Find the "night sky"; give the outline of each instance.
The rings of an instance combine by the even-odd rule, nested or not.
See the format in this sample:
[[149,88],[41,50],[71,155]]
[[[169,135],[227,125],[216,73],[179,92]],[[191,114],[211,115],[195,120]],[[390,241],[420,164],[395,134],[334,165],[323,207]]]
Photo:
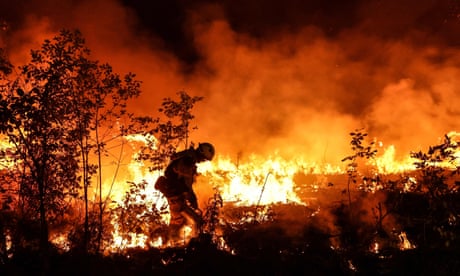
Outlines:
[[162,38],[168,48],[185,60],[193,62],[199,55],[193,44],[193,37],[187,32],[188,14],[206,5],[218,6],[221,10],[221,15],[227,19],[231,29],[238,33],[243,33],[259,39],[271,39],[281,34],[298,32],[306,26],[316,26],[330,38],[337,36],[348,29],[359,28],[364,32],[388,39],[399,39],[413,32],[419,31],[425,34],[424,42],[445,44],[453,46],[460,46],[460,38],[458,34],[460,6],[460,2],[455,0],[433,1],[359,1],[355,0],[347,1],[334,0],[326,1],[319,0],[309,1],[300,0],[274,1],[257,0],[249,1],[240,0],[212,1],[201,0],[197,1],[141,1],[123,1],[124,5],[134,9],[140,25]]
[[301,153],[313,160],[335,162],[348,153],[349,131],[363,127],[386,145],[396,145],[401,156],[436,142],[448,131],[459,130],[460,102],[457,98],[460,93],[460,0],[323,1],[286,0],[282,1],[242,0],[154,1],[140,0],[44,1],[0,1],[0,20],[2,27],[0,42],[16,66],[27,62],[29,49],[39,47],[43,40],[52,37],[62,28],[77,28],[81,30],[95,59],[110,63],[119,73],[134,72],[143,83],[143,95],[135,105],[136,111],[154,115],[163,97],[175,95],[180,89],[206,98],[195,110],[198,130],[191,139],[213,141],[222,154],[234,155],[238,152],[269,155],[276,152],[288,158]]
[[[66,15],[77,7],[93,2],[116,6],[130,14],[133,31],[138,31],[161,40],[165,47],[186,63],[194,63],[200,56],[193,42],[193,34],[189,32],[190,14],[214,8],[220,12],[207,16],[208,21],[223,16],[235,32],[247,34],[258,39],[271,39],[279,34],[294,33],[309,25],[317,27],[332,39],[348,29],[359,28],[364,32],[388,39],[397,39],[419,30],[426,35],[423,42],[444,44],[454,46],[460,46],[459,25],[460,15],[460,0],[442,0],[438,1],[426,0],[384,1],[378,0],[366,1],[352,0],[348,1],[332,0],[327,1],[317,0],[310,1],[300,0],[272,1],[260,0],[198,0],[190,1],[180,0],[160,1],[138,0],[104,1],[61,1],[57,0],[43,1],[0,1],[0,19],[8,24],[12,32],[26,25],[25,21],[28,16],[47,17],[55,23],[57,28],[69,19]],[[96,13],[104,11],[88,10],[87,13]]]

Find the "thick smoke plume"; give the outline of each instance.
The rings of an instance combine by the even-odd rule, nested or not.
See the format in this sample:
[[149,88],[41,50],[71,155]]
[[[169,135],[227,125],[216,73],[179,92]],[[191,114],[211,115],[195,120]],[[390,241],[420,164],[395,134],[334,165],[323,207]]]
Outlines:
[[[198,129],[191,137],[194,142],[206,140],[214,143],[220,155],[236,157],[257,154],[264,156],[279,154],[288,159],[300,157],[312,161],[339,164],[341,159],[349,153],[349,132],[361,127],[386,146],[394,144],[399,155],[404,157],[412,150],[422,150],[450,131],[457,130],[460,113],[460,53],[458,40],[460,36],[460,11],[458,1],[440,1],[435,4],[430,1],[351,1],[349,5],[332,2],[329,6],[318,1],[286,1],[282,7],[266,1],[256,1],[250,5],[243,1],[199,1],[195,4],[184,4],[179,27],[187,41],[185,46],[193,48],[196,56],[191,64],[171,50],[165,37],[153,33],[132,7],[119,1],[98,0],[94,1],[29,1],[25,3],[1,3],[0,19],[2,24],[1,43],[16,66],[27,62],[29,49],[37,49],[45,38],[50,38],[63,28],[77,28],[81,30],[95,59],[110,63],[119,73],[134,72],[143,83],[143,96],[131,107],[141,113],[155,116],[163,97],[174,97],[176,92],[183,90],[190,94],[206,97],[194,110]],[[152,18],[161,15],[160,6],[151,5]],[[163,17],[166,26],[176,18]]]

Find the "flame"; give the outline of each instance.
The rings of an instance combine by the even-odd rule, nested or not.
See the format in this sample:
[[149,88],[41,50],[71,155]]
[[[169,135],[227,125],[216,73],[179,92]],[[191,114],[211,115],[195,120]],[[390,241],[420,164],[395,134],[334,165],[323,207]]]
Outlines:
[[111,248],[123,250],[128,248],[145,247],[147,238],[145,235],[137,235],[134,233],[129,233],[130,237],[129,239],[123,239],[118,230],[118,226],[117,228],[113,233],[114,238],[114,242]]
[[66,252],[70,250],[70,243],[65,233],[52,233],[50,236],[50,242],[56,246],[56,248],[57,248]]
[[[218,190],[225,204],[230,203],[236,206],[266,206],[279,203],[283,204],[292,203],[309,206],[309,199],[299,193],[306,187],[310,187],[312,192],[316,192],[320,188],[326,188],[329,183],[328,178],[337,175],[346,175],[345,164],[338,165],[312,162],[300,156],[296,158],[287,159],[277,154],[268,157],[264,157],[253,154],[243,161],[239,159],[235,162],[232,158],[222,155],[217,155],[213,161],[198,164],[199,180],[196,187],[199,191],[202,184],[208,188],[213,188]],[[150,212],[154,208],[159,209],[168,205],[166,198],[154,188],[154,184],[162,172],[149,170],[146,164],[134,160],[135,146],[132,146],[132,156],[123,173],[114,183],[112,177],[104,180],[104,189],[110,186],[110,191],[104,191],[118,204],[122,204],[123,197],[128,189],[126,181],[137,183],[145,181],[146,186],[135,199],[137,203],[141,203],[151,207]],[[369,161],[370,173],[375,175],[380,174],[401,173],[414,170],[413,160],[408,157],[399,161],[395,158],[396,148],[392,145],[385,148],[380,144],[382,154]],[[165,245],[162,238],[158,237],[154,240],[149,239],[147,235],[142,233],[120,233],[119,218],[114,217],[112,223],[114,227],[113,236],[113,244],[107,246],[110,251],[115,251],[135,247],[159,247],[173,245],[170,243]],[[399,236],[401,243],[401,249],[414,248],[403,231]],[[404,191],[411,191],[416,183],[416,179],[410,175],[404,184]],[[68,247],[63,236],[52,237],[52,242],[64,249]],[[147,143],[147,139],[138,135],[127,137],[128,143]],[[160,219],[166,226],[169,222],[169,213],[164,213]],[[190,238],[192,232],[186,226],[184,230],[184,241]],[[379,183],[374,183],[370,180],[364,184],[372,186],[374,190],[379,189]],[[378,253],[380,248],[378,243],[374,243],[371,250]],[[295,179],[300,175],[314,175],[316,178],[307,178]],[[257,208],[263,218],[267,210],[263,208]],[[3,167],[9,167],[11,162],[7,160],[2,163]],[[9,144],[2,141],[1,148],[9,148]],[[459,137],[458,132],[450,132],[451,137]],[[123,234],[128,234],[129,239],[122,238]],[[220,241],[224,249],[225,241]],[[455,156],[459,157],[460,153],[456,151]]]
[[400,250],[408,250],[416,248],[416,246],[410,242],[408,238],[407,237],[406,233],[403,230],[399,235],[400,243],[400,247],[399,245]]
[[[199,59],[192,73],[182,74],[182,61],[165,49],[150,45],[145,41],[158,41],[131,31],[132,12],[126,13],[125,8],[111,1],[96,2],[96,10],[93,1],[71,5],[72,16],[61,16],[68,5],[44,5],[55,11],[49,14],[60,16],[17,16],[18,20],[24,18],[23,26],[8,35],[9,44],[16,46],[12,58],[14,64],[21,64],[32,44],[51,36],[53,27],[70,21],[84,32],[97,60],[108,60],[115,68],[137,72],[145,84],[145,91],[161,91],[169,96],[175,92],[174,82],[206,95],[206,110],[198,113],[200,128],[215,135],[215,140],[239,144],[256,133],[270,141],[278,134],[273,130],[282,129],[283,142],[314,144],[308,136],[315,140],[334,136],[350,126],[363,122],[386,132],[387,137],[393,137],[404,145],[415,138],[424,142],[432,137],[427,135],[453,125],[452,116],[456,114],[458,73],[456,62],[459,56],[457,49],[448,45],[409,43],[414,38],[424,37],[422,29],[388,40],[389,31],[381,27],[395,25],[382,23],[376,25],[384,36],[368,36],[366,31],[372,22],[384,22],[381,5],[360,5],[355,8],[362,17],[352,28],[335,28],[336,35],[330,36],[322,32],[324,26],[293,16],[299,28],[281,28],[268,32],[271,36],[252,37],[241,19],[242,33],[231,27],[226,7],[219,5],[189,10],[187,21],[194,48],[199,50]],[[341,165],[312,162],[308,160],[255,155],[243,163],[233,162],[230,157],[222,156],[210,163],[199,165],[203,179],[220,190],[225,202],[234,202],[238,205],[267,205],[275,202],[309,204],[301,194],[298,187],[312,187],[313,192],[328,184],[332,175],[347,174]],[[157,207],[166,204],[164,199],[153,187],[159,172],[149,172],[145,165],[131,162],[113,184],[111,173],[106,173],[102,192],[120,202],[127,189],[126,181],[148,181],[144,198],[139,198],[139,202],[151,202]],[[396,160],[396,147],[392,145],[382,149],[384,153],[373,161],[371,174],[400,173],[414,169],[412,159]],[[148,94],[137,102],[135,109],[149,113],[161,94],[156,95]],[[450,34],[458,14],[452,11],[447,19],[443,20],[440,34]],[[414,177],[408,177],[403,188],[408,192],[417,183]],[[414,13],[405,19],[419,19],[424,9],[412,9]],[[295,179],[299,174],[316,176],[313,180]],[[97,16],[80,12],[90,9],[102,12]],[[380,189],[377,183],[370,181],[371,189]],[[140,137],[132,137],[131,141],[144,142]],[[228,128],[217,122],[241,127]],[[23,15],[30,15],[29,11],[17,9]],[[2,161],[0,169],[11,165]],[[401,75],[414,78],[398,80]],[[233,97],[238,90],[241,97]],[[259,141],[248,141],[253,146]],[[166,215],[163,219],[166,224],[169,220]],[[284,132],[285,125],[292,129]],[[433,39],[442,42],[450,39]]]
[[[330,164],[319,164],[300,158],[286,160],[276,154],[267,158],[251,154],[246,162],[234,162],[229,156],[217,156],[214,161],[197,164],[200,175],[201,183],[206,182],[220,191],[223,201],[238,206],[265,206],[277,203],[292,203],[308,205],[308,200],[300,197],[296,192],[299,185],[309,185],[316,192],[321,185],[326,185],[328,176],[346,174],[344,167]],[[146,165],[135,161],[130,161],[127,172],[133,182],[147,181],[147,185],[144,192],[145,197],[139,197],[138,200],[152,205],[156,208],[167,205],[167,201],[153,186],[161,172],[150,172]],[[402,160],[396,160],[395,156],[396,150],[393,144],[384,149],[381,143],[383,153],[370,161],[373,174],[396,174],[414,170],[413,160],[408,157]],[[129,241],[122,238],[117,227],[117,221],[113,220],[116,230],[112,233],[115,241],[110,247],[112,251],[135,247],[146,248],[146,235],[130,233]],[[177,246],[191,238],[191,231],[188,227],[184,227],[183,232],[184,239],[175,243],[171,241],[165,245],[161,237],[147,245],[152,247]],[[295,178],[297,174],[318,175],[316,181],[307,183],[296,183]],[[401,241],[401,248],[408,249],[413,248],[403,231],[399,237]],[[416,183],[415,177],[408,177],[404,185],[405,191],[410,191]],[[130,137],[128,141],[141,142],[147,142],[141,137]],[[120,199],[125,190],[121,188],[114,193],[115,197]],[[380,249],[379,243],[375,242],[371,251],[378,253]],[[165,224],[169,224],[169,214],[164,214],[162,220]],[[374,190],[379,189],[378,183],[370,183]],[[266,210],[261,208],[259,216],[263,217]],[[221,241],[223,249],[226,241]],[[124,187],[119,183],[118,187]],[[256,216],[248,216],[252,218]]]
[[[345,174],[344,165],[340,166],[331,164],[318,164],[314,162],[308,161],[301,157],[287,160],[276,154],[266,158],[252,154],[244,162],[234,161],[228,156],[219,155],[211,162],[198,163],[198,170],[199,174],[196,189],[200,190],[200,184],[217,189],[222,197],[224,203],[230,203],[236,206],[265,206],[278,203],[286,204],[291,203],[309,205],[308,199],[300,197],[298,193],[299,185],[312,187],[312,191],[317,191],[321,186],[325,187],[328,183],[327,176]],[[153,187],[155,182],[162,173],[157,171],[149,171],[146,165],[132,160],[128,166],[127,173],[132,182],[147,181],[143,197],[139,197],[139,201],[143,201],[156,207],[167,206],[167,200]],[[383,154],[372,161],[375,173],[397,173],[414,169],[412,163],[409,158],[398,162],[395,158],[395,146],[389,146],[384,150]],[[146,237],[141,234],[132,234],[129,242],[122,239],[118,227],[112,234],[116,243],[110,246],[113,250],[134,247],[145,247]],[[298,183],[294,180],[298,174],[318,176],[314,181]],[[153,247],[169,246],[174,244],[163,244],[163,240],[159,239],[148,245]],[[121,188],[114,192],[114,197],[120,199],[125,190]],[[145,142],[142,137],[130,137],[128,141]],[[184,240],[190,239],[190,232],[184,227]],[[169,224],[169,214],[164,214],[162,222]],[[266,209],[260,208],[258,216],[264,217]],[[374,251],[378,252],[380,246],[376,242]],[[117,220],[112,223],[117,227]],[[408,180],[408,190],[411,184]],[[124,187],[119,182],[117,186]]]
[[407,171],[411,171],[415,170],[415,165],[414,167],[413,161],[410,157],[406,157],[404,160],[398,161],[395,159],[396,149],[394,145],[390,145],[384,150],[382,155],[375,159],[375,165],[377,168],[378,173],[383,174],[395,173],[399,173]]
[[0,135],[0,149],[2,150],[6,150],[6,154],[5,158],[0,159],[0,170],[4,169],[8,169],[13,167],[15,162],[17,161],[12,158],[8,157],[8,149],[12,147],[13,145],[7,141],[5,137],[1,137]]
[[220,190],[224,202],[235,202],[235,204],[240,206],[261,205],[265,205],[273,203],[282,203],[295,202],[301,204],[301,200],[294,191],[294,184],[293,177],[298,171],[299,165],[295,162],[286,162],[278,157],[277,158],[264,160],[253,155],[248,163],[236,165],[227,157],[219,158],[212,162],[208,162],[199,167],[199,173],[206,175],[212,180],[214,185]]
[[378,242],[373,242],[372,246],[371,247],[370,251],[376,254],[378,254],[380,251],[380,247]]

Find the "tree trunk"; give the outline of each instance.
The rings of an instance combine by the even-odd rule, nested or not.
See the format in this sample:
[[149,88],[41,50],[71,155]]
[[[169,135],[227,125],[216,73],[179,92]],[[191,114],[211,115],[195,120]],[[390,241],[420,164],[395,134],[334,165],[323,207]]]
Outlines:
[[103,230],[103,212],[102,191],[102,168],[101,149],[102,151],[99,135],[99,110],[97,110],[95,118],[95,136],[97,149],[98,167],[98,172],[99,204],[99,229],[97,239],[97,251],[99,251],[101,246]]
[[83,250],[86,254],[87,253],[89,240],[90,236],[89,224],[88,203],[88,185],[89,187],[88,178],[88,158],[86,150],[86,148],[83,141],[81,141],[82,158],[83,176],[84,201],[84,205],[85,205],[84,209],[85,213],[84,226],[84,231]]
[[45,188],[46,184],[43,172],[39,172],[39,177],[37,178],[39,193],[39,205],[40,227],[40,250],[42,262],[42,268],[43,266],[42,272],[46,274],[49,268],[49,242],[48,244],[49,234],[47,220],[46,216],[45,195]]

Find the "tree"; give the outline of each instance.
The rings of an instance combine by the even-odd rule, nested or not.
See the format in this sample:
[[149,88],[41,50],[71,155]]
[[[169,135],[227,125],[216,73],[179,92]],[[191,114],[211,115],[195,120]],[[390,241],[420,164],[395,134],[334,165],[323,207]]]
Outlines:
[[[70,43],[74,43],[81,55],[74,57],[80,64],[74,68],[76,73],[74,80],[77,88],[73,91],[74,106],[78,124],[75,134],[78,138],[81,155],[81,164],[83,183],[83,193],[85,208],[84,235],[82,244],[85,251],[89,242],[93,245],[93,250],[99,251],[104,230],[103,218],[107,200],[102,197],[103,172],[103,157],[114,157],[114,149],[120,150],[118,156],[122,154],[126,136],[132,134],[138,134],[152,122],[151,117],[135,117],[134,113],[127,112],[128,101],[140,95],[140,83],[131,72],[122,77],[115,73],[108,63],[103,64],[89,59],[89,51],[84,45],[84,40],[80,33],[63,32],[60,36],[65,36]],[[88,189],[94,175],[97,175],[97,196],[98,216],[89,216],[89,206]],[[120,164],[120,157],[115,157],[118,171]],[[88,221],[90,217],[97,218],[98,223]],[[113,176],[112,186],[116,176],[116,172]],[[96,159],[94,165],[89,161]],[[90,224],[96,226],[91,229]]]
[[[1,204],[0,209],[0,263],[6,263],[8,259],[8,255],[10,250],[7,246],[7,233],[12,232],[11,229],[16,221],[11,211],[13,207],[14,197],[14,185],[17,181],[17,174],[6,173],[11,165],[13,164],[14,160],[12,160],[10,154],[1,148],[1,139],[0,142],[0,200]],[[5,117],[7,117],[6,103],[3,97],[4,92],[7,91],[9,83],[8,76],[12,71],[12,66],[2,48],[0,48],[0,120],[3,121]]]
[[153,122],[156,127],[149,132],[150,136],[146,136],[149,140],[145,147],[141,148],[138,158],[140,160],[148,160],[153,165],[149,168],[153,171],[163,169],[170,156],[175,153],[178,147],[183,144],[184,148],[188,148],[190,132],[196,129],[196,127],[190,128],[190,123],[195,117],[191,112],[195,104],[203,99],[203,97],[188,95],[184,90],[177,93],[181,101],[176,101],[170,98],[171,97],[164,98],[161,107],[157,110],[164,115],[164,118],[156,118]]
[[7,150],[10,156],[18,161],[19,170],[23,173],[20,190],[29,209],[39,210],[38,217],[40,224],[40,250],[46,254],[48,248],[49,228],[49,221],[53,222],[57,217],[61,216],[68,206],[66,200],[69,196],[74,197],[78,194],[79,182],[78,149],[75,142],[75,137],[69,134],[77,127],[72,102],[72,96],[69,92],[72,88],[72,84],[68,80],[73,73],[66,55],[74,49],[67,48],[61,49],[48,40],[43,44],[42,49],[31,52],[32,58],[30,63],[20,68],[21,72],[19,77],[9,85],[7,90],[3,91],[2,108],[4,117],[0,124],[0,132],[6,136],[11,147]]
[[430,240],[425,238],[426,233],[430,233],[429,230],[440,238],[446,247],[456,243],[458,246],[460,224],[457,222],[460,215],[457,204],[458,200],[458,190],[460,183],[454,179],[460,174],[460,166],[458,163],[458,152],[459,146],[454,133],[444,134],[444,140],[439,145],[430,146],[427,152],[411,152],[411,156],[414,160],[414,164],[417,169],[418,178],[418,185],[417,190],[423,192],[426,196],[428,204],[428,208],[424,214],[424,240]]
[[[58,214],[62,215],[69,206],[68,199],[79,198],[83,187],[83,200],[85,208],[83,247],[85,252],[92,233],[97,233],[98,250],[103,230],[102,224],[105,201],[102,197],[102,157],[111,154],[106,146],[115,140],[136,132],[151,120],[135,118],[134,114],[127,112],[127,101],[140,95],[140,82],[136,80],[134,74],[128,73],[123,78],[116,74],[108,64],[102,64],[89,58],[90,52],[85,46],[85,42],[79,30],[72,31],[64,30],[51,40],[45,40],[41,48],[32,52],[32,61],[21,68],[20,76],[2,91],[2,122],[0,122],[0,132],[6,136],[12,148],[7,150],[13,158],[20,161],[18,170],[24,173],[22,189],[27,198],[29,209],[38,208],[41,228],[41,248],[46,251],[48,240],[48,223]],[[89,199],[88,188],[96,172],[98,176],[98,186],[99,226],[90,230]],[[124,142],[120,139],[121,148]]]
[[358,159],[363,158],[367,160],[372,159],[376,156],[377,152],[375,148],[375,141],[368,142],[368,146],[364,145],[364,140],[368,133],[362,133],[363,129],[357,129],[349,134],[352,138],[350,143],[353,154],[342,159],[342,162],[348,161],[347,168],[348,181],[347,184],[347,189],[349,204],[351,207],[352,202],[351,198],[350,185],[352,183],[356,184],[358,176]]
[[[90,113],[89,127],[91,133],[94,143],[93,145],[97,159],[97,169],[99,219],[99,225],[97,241],[97,250],[99,250],[101,240],[103,232],[103,215],[107,200],[102,198],[102,156],[110,154],[114,147],[119,147],[119,154],[121,155],[125,142],[124,138],[131,134],[138,134],[142,132],[152,120],[148,117],[137,117],[132,113],[127,110],[128,101],[140,95],[140,82],[135,79],[135,75],[131,73],[126,74],[123,79],[118,75],[114,73],[111,66],[107,64],[99,65],[92,74],[89,90],[92,93],[86,93],[87,97],[83,99],[83,103],[91,103],[83,109]],[[120,166],[119,156],[117,159],[117,166]],[[113,175],[114,182],[116,175]],[[107,148],[108,144],[112,147]]]

